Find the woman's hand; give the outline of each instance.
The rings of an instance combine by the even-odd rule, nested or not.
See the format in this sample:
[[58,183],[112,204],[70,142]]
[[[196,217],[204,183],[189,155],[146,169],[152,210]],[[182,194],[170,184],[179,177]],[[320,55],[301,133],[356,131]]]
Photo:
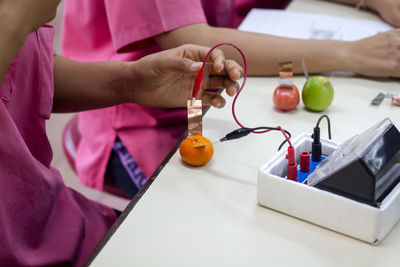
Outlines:
[[382,18],[384,20],[390,24],[395,27],[400,27],[400,0],[365,0],[365,3],[367,7],[377,12]]
[[40,27],[44,24],[52,20],[56,15],[57,7],[61,0],[0,0],[0,22],[2,26],[6,25],[9,27],[15,27],[15,30],[22,31],[26,35]]
[[394,29],[377,35],[354,42],[345,42],[346,52],[344,56],[344,70],[351,71],[365,76],[378,77],[393,77],[400,78],[400,29]]
[[[186,101],[192,98],[192,92],[195,78],[202,66],[202,62],[210,48],[192,45],[184,45],[174,49],[168,50],[147,56],[135,62],[129,62],[126,74],[125,72],[127,98],[132,102],[145,106],[162,107],[182,107],[186,106]],[[211,105],[215,107],[220,108],[225,105],[225,100],[219,93],[205,92],[204,89],[211,88],[215,89],[226,88],[228,96],[233,96],[239,88],[239,85],[235,82],[243,76],[243,69],[234,61],[230,60],[226,60],[221,50],[215,48],[209,57],[204,72],[204,78],[201,89],[199,93],[199,98],[202,98],[204,105]]]

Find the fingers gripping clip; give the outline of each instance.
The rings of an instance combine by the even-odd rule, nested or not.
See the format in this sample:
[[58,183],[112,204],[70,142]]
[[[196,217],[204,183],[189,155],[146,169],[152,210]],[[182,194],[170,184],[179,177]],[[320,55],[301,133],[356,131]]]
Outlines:
[[203,79],[204,67],[202,67],[196,76],[194,85],[192,95],[192,99],[190,103],[190,107],[191,106],[193,105],[195,100],[199,93],[202,83]]
[[188,126],[189,135],[193,135],[197,134],[202,135],[202,101],[196,99],[200,91],[201,86],[203,81],[204,72],[204,68],[207,60],[210,55],[214,49],[220,46],[224,45],[228,45],[233,47],[237,49],[241,55],[243,59],[245,68],[244,78],[243,82],[234,99],[232,106],[232,110],[235,121],[243,128],[243,127],[239,122],[236,117],[234,113],[234,104],[240,92],[244,87],[247,75],[247,64],[246,59],[241,49],[232,43],[228,43],[224,42],[225,43],[220,43],[212,47],[206,55],[204,59],[202,67],[196,76],[192,94],[192,99],[187,101]]

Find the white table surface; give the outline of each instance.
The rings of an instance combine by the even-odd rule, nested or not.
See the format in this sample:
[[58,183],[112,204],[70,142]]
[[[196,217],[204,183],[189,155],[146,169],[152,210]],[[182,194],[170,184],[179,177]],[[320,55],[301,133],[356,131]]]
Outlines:
[[[172,158],[93,261],[91,266],[400,266],[400,225],[396,226],[377,247],[260,206],[256,202],[257,170],[274,155],[283,137],[278,131],[260,135],[254,134],[242,139],[215,145],[215,153],[211,162],[202,168],[192,168],[182,163],[178,151]],[[400,129],[400,107],[391,106],[387,98],[380,106],[371,106],[370,102],[380,91],[400,94],[400,86],[397,80],[375,80],[352,77],[335,77],[331,80],[335,90],[334,102],[325,113],[331,118],[333,139],[340,143],[389,116],[395,124]],[[321,114],[308,112],[301,102],[295,111],[281,112],[274,109],[272,101],[272,93],[277,84],[277,78],[250,78],[237,103],[237,117],[247,126],[273,126],[280,125],[287,129],[295,136],[303,132],[310,132]],[[212,140],[217,140],[238,126],[233,121],[230,110],[231,100],[223,110],[209,110],[203,121],[204,135]],[[362,18],[378,19],[373,15],[352,8],[318,1],[297,0],[289,6],[289,10],[313,12]],[[295,82],[301,90],[305,77],[296,77]],[[322,122],[321,136],[327,136],[326,122]]]

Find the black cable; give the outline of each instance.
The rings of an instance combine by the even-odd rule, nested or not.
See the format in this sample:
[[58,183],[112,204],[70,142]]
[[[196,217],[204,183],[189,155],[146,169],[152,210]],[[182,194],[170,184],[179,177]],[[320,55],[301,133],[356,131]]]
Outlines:
[[328,116],[326,115],[322,115],[318,120],[316,126],[317,127],[319,127],[319,125],[322,119],[325,118],[327,119],[328,127],[328,135],[330,140],[331,138],[331,131],[330,120]]
[[[257,130],[270,130],[281,131],[279,128],[275,127],[261,126],[263,127],[249,128],[240,128],[233,131],[229,133],[224,137],[219,140],[222,142],[237,139],[241,138]],[[278,149],[278,152],[282,147],[287,141],[286,138],[280,145]],[[291,133],[284,129],[282,129],[288,136],[289,140],[291,137]]]
[[[275,127],[256,127],[258,128],[254,128],[254,130],[271,130],[282,131],[279,128]],[[279,152],[280,150],[287,141],[286,139],[279,145],[278,150]],[[282,129],[288,136],[289,139],[291,139],[291,133],[284,129]]]
[[328,125],[328,135],[330,140],[331,138],[330,118],[326,115],[322,115],[318,120],[316,125],[313,130],[313,133],[311,137],[313,138],[312,147],[312,151],[311,153],[312,157],[312,161],[317,162],[321,161],[322,150],[322,146],[320,140],[320,129],[319,125],[322,119],[325,118],[327,119]]

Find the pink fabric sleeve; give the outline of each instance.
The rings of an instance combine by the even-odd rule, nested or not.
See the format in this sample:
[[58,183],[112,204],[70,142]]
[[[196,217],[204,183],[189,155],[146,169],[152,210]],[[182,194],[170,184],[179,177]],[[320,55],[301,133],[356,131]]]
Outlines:
[[187,25],[197,23],[207,23],[202,7],[201,0],[113,0],[105,0],[105,5],[109,27],[111,34],[114,47],[117,51],[133,43],[144,40],[165,32]]

